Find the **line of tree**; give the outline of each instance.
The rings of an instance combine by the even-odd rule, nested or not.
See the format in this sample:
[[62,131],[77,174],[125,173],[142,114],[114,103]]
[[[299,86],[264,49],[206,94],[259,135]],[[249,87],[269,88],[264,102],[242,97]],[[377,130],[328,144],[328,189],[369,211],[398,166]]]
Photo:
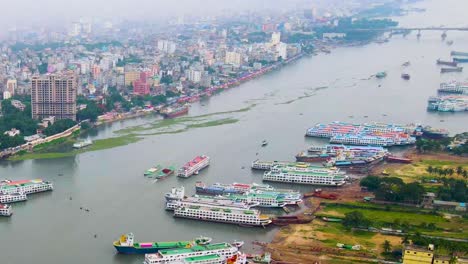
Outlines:
[[55,134],[60,133],[76,125],[76,122],[70,119],[62,119],[54,122],[54,124],[49,124],[49,126],[43,130],[43,134],[47,136],[50,136]]
[[352,212],[345,213],[345,216],[342,222],[343,225],[348,228],[367,228],[371,226],[372,222],[370,219],[364,217],[364,216],[361,212],[357,211],[350,211]]
[[360,186],[365,187],[370,191],[374,192],[375,198],[379,200],[394,202],[401,202],[418,204],[421,202],[423,194],[425,193],[424,187],[420,184],[416,182],[410,183],[404,183],[402,179],[395,177],[387,177],[367,176],[360,181]]
[[435,167],[429,166],[426,170],[429,174],[434,175],[434,174],[440,176],[451,176],[455,174],[462,176],[466,179],[468,176],[468,171],[463,168],[462,166],[458,166],[457,168],[447,168]]
[[430,244],[433,244],[437,250],[444,249],[452,254],[457,255],[462,255],[468,253],[468,243],[464,242],[453,241],[437,238],[431,238],[422,236],[420,232],[416,232],[416,233],[411,235],[407,233],[402,239],[402,244],[407,245],[411,242],[415,245],[426,247]]

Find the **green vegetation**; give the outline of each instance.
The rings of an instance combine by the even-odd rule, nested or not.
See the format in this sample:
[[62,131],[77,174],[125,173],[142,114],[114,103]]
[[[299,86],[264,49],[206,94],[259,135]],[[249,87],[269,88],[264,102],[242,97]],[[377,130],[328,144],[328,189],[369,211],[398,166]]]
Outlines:
[[344,226],[349,228],[356,227],[368,228],[371,224],[371,222],[368,218],[367,220],[362,213],[358,211],[350,211],[352,212],[345,213],[345,216],[342,222]]
[[[7,160],[17,160],[40,159],[50,159],[67,157],[74,156],[81,153],[102,150],[127,145],[138,141],[142,139],[134,135],[127,135],[125,136],[116,137],[104,139],[94,141],[92,145],[83,149],[75,150],[67,152],[46,152],[46,148],[43,148],[44,152],[24,153],[21,155],[15,155]],[[66,141],[68,140],[57,143],[57,144],[64,143],[70,144],[73,141]]]
[[439,151],[446,148],[449,143],[450,145],[450,138],[446,138],[441,140],[436,140],[428,139],[418,138],[416,142],[416,149],[421,153],[429,152],[434,151]]
[[[361,227],[366,226],[359,223],[360,220],[364,220],[365,223],[375,228],[386,227],[403,230],[403,232],[423,232],[424,234],[443,237],[463,238],[468,237],[468,231],[466,227],[468,224],[468,220],[459,217],[447,219],[437,213],[412,207],[393,206],[387,206],[372,204],[350,203],[343,204],[331,203],[324,203],[325,207],[321,213],[315,214],[318,216],[324,216],[336,218],[340,218],[352,220],[346,227]],[[365,222],[370,221],[370,223]]]
[[116,64],[117,67],[122,67],[128,64],[137,64],[142,62],[142,59],[136,56],[132,55],[128,56],[130,57],[125,58],[122,60],[119,59]]
[[[338,26],[325,26],[315,29],[316,33],[320,36],[324,33],[346,33],[345,40],[350,41],[369,41],[383,33],[372,29],[383,29],[391,27],[396,27],[398,24],[398,22],[388,19],[360,19],[354,20],[350,17],[346,18],[343,18],[339,20]],[[358,31],[355,29],[368,29],[368,31]]]
[[88,100],[84,99],[86,100],[82,100],[82,103],[86,104],[86,108],[77,112],[77,119],[78,121],[89,120],[92,122],[96,121],[98,116],[103,114],[103,109],[97,105],[95,101]]
[[58,120],[53,123],[55,124],[49,124],[49,126],[42,132],[47,136],[49,136],[57,134],[62,132],[76,125],[76,122],[70,119],[61,119],[63,120]]
[[[30,98],[22,96],[14,96],[13,99],[20,100],[24,103],[25,107],[24,112],[14,107],[11,103],[12,99],[3,100],[1,103],[2,111],[3,116],[0,119],[0,150],[8,148],[17,146],[25,143],[23,137],[35,134],[37,127],[37,121],[31,118],[31,111]],[[4,135],[5,131],[11,130],[13,128],[20,130],[20,135],[9,137],[8,135]]]
[[360,185],[361,186],[365,187],[370,191],[374,192],[376,199],[381,200],[393,202],[401,202],[418,204],[421,202],[423,194],[425,193],[424,187],[420,184],[416,182],[408,183],[404,183],[402,179],[395,177],[387,177],[367,176],[361,180]]
[[449,179],[445,178],[442,178],[443,186],[439,186],[437,192],[437,197],[442,200],[446,201],[467,202],[468,200],[468,190],[467,185],[465,180]]

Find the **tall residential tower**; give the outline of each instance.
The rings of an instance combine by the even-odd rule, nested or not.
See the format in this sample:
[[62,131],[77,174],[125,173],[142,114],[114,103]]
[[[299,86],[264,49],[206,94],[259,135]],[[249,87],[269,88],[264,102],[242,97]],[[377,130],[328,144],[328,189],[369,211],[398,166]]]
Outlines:
[[76,78],[74,75],[66,74],[51,74],[43,76],[34,76],[32,79],[31,97],[32,117],[39,120],[51,116],[55,116],[56,119],[69,119],[76,120],[76,114],[77,110],[76,106],[77,84]]

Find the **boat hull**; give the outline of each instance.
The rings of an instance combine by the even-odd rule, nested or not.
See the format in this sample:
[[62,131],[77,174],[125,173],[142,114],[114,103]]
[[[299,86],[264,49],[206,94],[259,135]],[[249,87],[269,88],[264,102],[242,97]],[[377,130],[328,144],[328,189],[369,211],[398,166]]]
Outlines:
[[264,227],[270,224],[271,222],[263,224],[257,224],[259,225],[254,224],[244,223],[228,221],[217,219],[212,219],[202,218],[192,217],[188,216],[174,215],[174,217],[181,218],[189,219],[194,220],[213,222],[224,223],[228,224],[232,224],[250,227]]
[[114,245],[114,246],[118,253],[123,254],[145,254],[156,253],[160,250],[162,249],[158,248],[138,248],[127,246],[122,246]]

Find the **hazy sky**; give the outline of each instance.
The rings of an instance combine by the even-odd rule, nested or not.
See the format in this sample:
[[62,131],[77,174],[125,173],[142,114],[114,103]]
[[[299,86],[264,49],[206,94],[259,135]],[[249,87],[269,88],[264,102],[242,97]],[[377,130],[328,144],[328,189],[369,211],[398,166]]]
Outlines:
[[307,0],[0,0],[1,4],[0,27],[4,29],[7,27],[56,22],[68,22],[76,19],[81,16],[98,17],[107,18],[111,17],[128,18],[152,18],[164,15],[171,15],[185,13],[197,14],[218,12],[223,9],[263,9],[292,7],[299,2],[307,2]]

